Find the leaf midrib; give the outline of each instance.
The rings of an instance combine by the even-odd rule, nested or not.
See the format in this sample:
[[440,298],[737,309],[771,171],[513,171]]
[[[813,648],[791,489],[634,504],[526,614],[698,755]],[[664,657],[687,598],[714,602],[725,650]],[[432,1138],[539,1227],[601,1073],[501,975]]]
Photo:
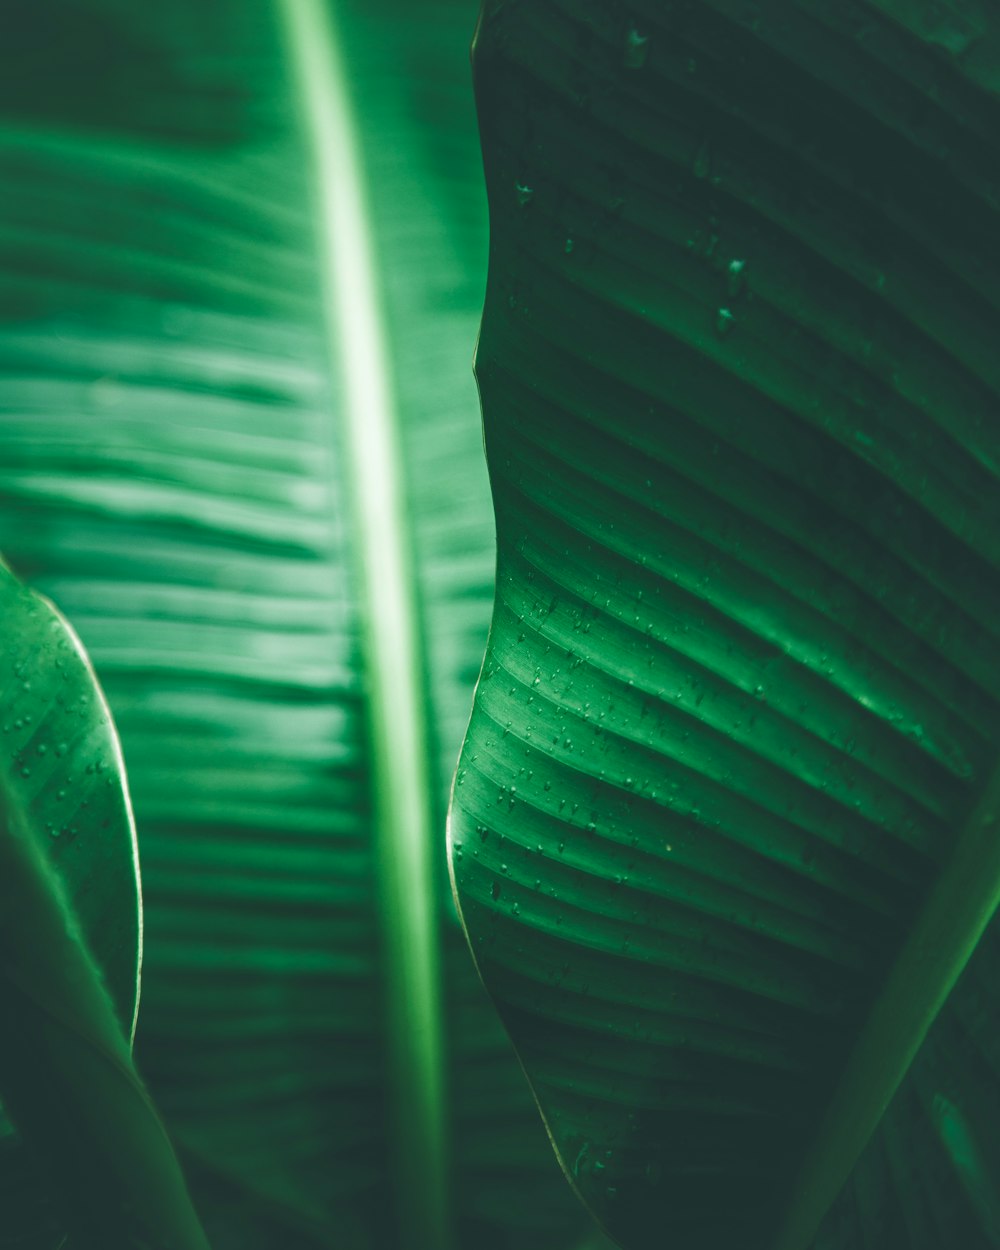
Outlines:
[[328,353],[342,382],[345,475],[357,538],[360,631],[367,689],[376,867],[385,976],[392,1142],[399,1220],[410,1244],[445,1250],[449,1246],[440,978],[431,836],[433,800],[421,706],[421,657],[413,562],[409,548],[398,412],[392,389],[387,324],[380,302],[377,262],[360,152],[361,143],[338,33],[321,0],[276,0],[313,178],[320,280]]

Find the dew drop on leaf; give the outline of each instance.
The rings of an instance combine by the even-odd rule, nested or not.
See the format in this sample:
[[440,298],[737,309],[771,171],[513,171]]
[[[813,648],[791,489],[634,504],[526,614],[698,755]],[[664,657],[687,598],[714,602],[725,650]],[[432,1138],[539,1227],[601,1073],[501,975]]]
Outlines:
[[624,66],[629,69],[639,69],[643,67],[648,56],[649,36],[641,33],[634,25],[630,25],[625,36],[623,60]]
[[715,324],[716,331],[722,336],[727,335],[733,327],[734,315],[730,309],[725,307],[720,307],[717,312]]

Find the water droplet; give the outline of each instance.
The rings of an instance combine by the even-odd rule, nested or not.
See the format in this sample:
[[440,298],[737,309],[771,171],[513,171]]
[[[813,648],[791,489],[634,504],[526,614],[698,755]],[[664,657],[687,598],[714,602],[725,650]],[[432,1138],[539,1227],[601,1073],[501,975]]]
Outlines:
[[630,25],[625,37],[623,61],[626,68],[631,69],[641,69],[646,62],[649,46],[649,36],[641,33],[634,25]]
[[734,315],[730,309],[723,307],[718,309],[715,324],[716,331],[723,336],[727,335],[730,331],[732,327],[734,319]]

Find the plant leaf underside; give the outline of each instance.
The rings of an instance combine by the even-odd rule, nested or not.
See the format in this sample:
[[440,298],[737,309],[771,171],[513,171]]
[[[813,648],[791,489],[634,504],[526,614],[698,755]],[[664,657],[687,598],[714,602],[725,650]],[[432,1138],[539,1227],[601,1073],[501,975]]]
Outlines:
[[[1000,606],[1000,365],[995,350],[1000,281],[1000,100],[992,55],[1000,28],[980,5],[635,3],[487,4],[474,59],[491,213],[491,271],[477,363],[498,530],[498,589],[489,646],[457,778],[451,821],[452,869],[471,946],[527,1070],[568,1179],[623,1247],[750,1250],[1000,1244],[997,926],[986,927],[997,901],[998,610]],[[846,1173],[890,1102],[846,1186]]]

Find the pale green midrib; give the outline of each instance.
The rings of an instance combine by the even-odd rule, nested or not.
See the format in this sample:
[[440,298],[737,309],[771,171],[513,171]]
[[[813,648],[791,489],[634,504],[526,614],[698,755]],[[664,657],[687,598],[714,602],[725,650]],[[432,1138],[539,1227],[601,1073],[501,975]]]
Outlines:
[[963,971],[1000,902],[1000,766],[994,770],[961,833],[951,859],[930,896],[892,968],[847,1063],[792,1188],[792,1200],[771,1250],[806,1250],[889,1105],[938,1014]]
[[398,414],[392,393],[387,333],[380,305],[374,242],[369,225],[357,127],[338,34],[322,0],[276,0],[310,153],[319,222],[319,266],[329,351],[342,379],[343,430],[360,587],[361,628],[368,696],[377,876],[386,983],[392,1146],[398,1186],[399,1221],[408,1245],[446,1250],[450,1244],[439,954],[435,918],[431,831],[433,795],[424,742],[419,635],[414,570],[408,549]]

